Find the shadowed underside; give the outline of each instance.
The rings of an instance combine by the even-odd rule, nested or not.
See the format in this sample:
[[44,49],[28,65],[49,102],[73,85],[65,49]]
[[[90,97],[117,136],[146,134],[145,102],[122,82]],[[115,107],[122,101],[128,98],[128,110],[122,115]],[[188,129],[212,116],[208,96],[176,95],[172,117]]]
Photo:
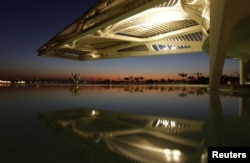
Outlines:
[[101,0],[101,1],[75,21],[38,49],[39,56],[46,56],[77,60],[85,60],[106,59],[139,56],[158,55],[175,54],[204,51],[208,52],[208,38],[210,25],[209,14],[209,1],[201,0],[120,0]]

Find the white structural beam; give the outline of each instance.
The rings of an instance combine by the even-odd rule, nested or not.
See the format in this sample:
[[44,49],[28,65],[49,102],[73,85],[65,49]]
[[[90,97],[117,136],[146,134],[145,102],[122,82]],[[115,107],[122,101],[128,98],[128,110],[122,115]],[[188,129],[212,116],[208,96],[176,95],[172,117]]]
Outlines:
[[[245,30],[246,24],[241,22],[249,20],[250,14],[250,1],[242,0],[235,1],[233,0],[211,0],[211,6],[210,19],[211,23],[210,30],[210,37],[209,35],[210,41],[209,49],[210,59],[210,75],[209,88],[212,90],[217,90],[220,84],[220,80],[223,70],[225,58],[228,56],[236,58],[249,58],[250,52],[249,45],[245,45],[241,44],[243,46],[240,48],[234,48],[240,42],[244,39],[244,41],[249,41],[249,39],[246,40],[245,37],[249,38],[250,34],[249,30]],[[246,73],[244,75],[243,71],[250,71],[246,69],[250,66],[248,66],[242,62],[241,71],[241,79],[240,83],[243,84]],[[248,49],[243,55],[239,55],[242,49]],[[242,38],[238,33],[243,31]],[[241,23],[243,26],[238,27]],[[235,37],[239,35],[241,37]]]
[[210,75],[209,88],[212,89],[218,89],[220,82],[221,75],[223,70],[224,62],[226,55],[226,40],[228,40],[228,35],[225,35],[221,36],[222,31],[224,27],[223,20],[223,16],[225,4],[225,0],[211,0],[210,5],[210,21],[212,22],[210,25],[209,49],[210,59],[209,73]]
[[183,54],[193,52],[202,52],[202,43],[207,36],[204,32],[202,22],[204,12],[209,4],[202,0],[139,0],[135,1],[131,0],[102,0],[87,13],[83,15],[46,43],[38,50],[40,56],[46,56],[77,60],[89,60],[106,59],[127,57],[172,54]]
[[240,84],[250,84],[250,60],[245,60],[241,59],[240,62]]

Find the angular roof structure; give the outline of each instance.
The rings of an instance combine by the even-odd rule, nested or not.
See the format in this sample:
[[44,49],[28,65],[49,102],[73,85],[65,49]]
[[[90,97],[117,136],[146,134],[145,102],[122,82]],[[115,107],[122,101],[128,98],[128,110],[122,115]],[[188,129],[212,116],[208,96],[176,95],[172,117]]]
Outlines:
[[205,161],[207,157],[203,157],[206,153],[205,146],[202,134],[203,121],[191,120],[179,118],[142,115],[89,109],[80,108],[78,109],[71,109],[52,112],[42,113],[39,114],[39,118],[45,125],[73,147],[81,153],[87,162],[119,162],[123,163],[132,162],[155,162],[159,163],[176,162],[176,163],[181,162],[185,163],[194,162]]
[[106,59],[127,57],[140,56],[175,54],[204,51],[208,52],[208,40],[210,24],[209,15],[209,1],[203,0],[116,0],[101,0],[87,12],[77,19],[38,49],[38,56],[46,56],[77,60],[87,60]]

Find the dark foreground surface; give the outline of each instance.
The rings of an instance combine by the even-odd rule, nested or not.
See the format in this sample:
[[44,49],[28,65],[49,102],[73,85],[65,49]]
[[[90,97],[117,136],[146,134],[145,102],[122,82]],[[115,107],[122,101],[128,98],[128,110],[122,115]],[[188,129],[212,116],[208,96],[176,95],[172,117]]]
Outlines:
[[0,87],[1,106],[0,111],[0,125],[1,129],[0,142],[0,162],[8,163],[59,162],[112,162],[116,160],[127,162],[207,162],[208,146],[219,147],[223,146],[230,147],[250,147],[250,109],[250,101],[247,93],[233,93],[229,91],[217,92],[208,92],[206,88],[157,86],[82,86],[77,88],[66,86],[51,86],[29,87]]

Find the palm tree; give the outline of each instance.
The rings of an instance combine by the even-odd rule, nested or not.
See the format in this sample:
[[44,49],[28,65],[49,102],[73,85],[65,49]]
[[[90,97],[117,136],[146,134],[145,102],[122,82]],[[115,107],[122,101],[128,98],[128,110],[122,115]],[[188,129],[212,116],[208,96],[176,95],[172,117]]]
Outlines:
[[194,76],[188,76],[188,78],[191,82],[191,85],[194,79]]
[[197,81],[199,78],[199,77],[203,74],[199,72],[195,72],[197,73],[192,73],[197,76]]
[[140,77],[141,82],[143,79],[144,81],[144,77]]
[[125,84],[126,83],[130,80],[129,79],[128,77],[124,77]]
[[185,73],[179,73],[178,75],[182,77],[182,81],[183,79],[183,78],[187,76],[187,74]]
[[142,77],[135,77],[134,80],[140,84],[141,84],[141,83],[144,78]]
[[134,80],[134,77],[133,76],[129,76],[130,82],[131,84]]

